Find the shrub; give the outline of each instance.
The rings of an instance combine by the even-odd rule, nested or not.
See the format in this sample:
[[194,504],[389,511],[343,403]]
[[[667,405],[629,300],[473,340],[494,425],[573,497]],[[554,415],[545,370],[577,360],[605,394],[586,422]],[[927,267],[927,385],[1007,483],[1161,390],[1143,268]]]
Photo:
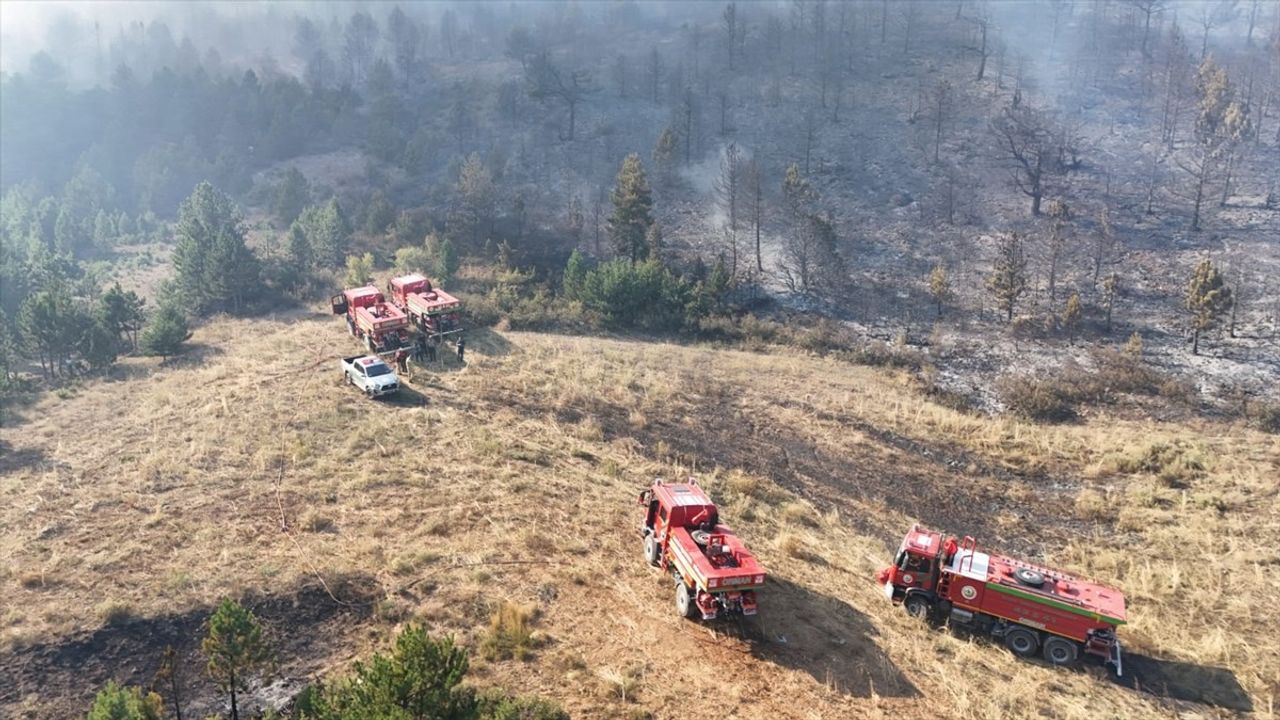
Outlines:
[[347,256],[346,261],[346,273],[344,281],[347,287],[357,287],[365,285],[372,281],[374,259],[371,253],[365,253],[361,256]]
[[999,392],[1002,400],[1009,411],[1026,418],[1044,422],[1064,422],[1076,418],[1076,412],[1068,393],[1056,383],[1029,377],[1018,377],[1006,380],[1001,385]]
[[1172,487],[1184,486],[1188,482],[1204,476],[1206,463],[1199,450],[1191,447],[1181,441],[1169,442],[1154,442],[1131,453],[1113,458],[1110,465],[1117,471],[1123,473],[1147,473],[1155,476],[1167,486]]
[[1280,434],[1280,403],[1274,404],[1264,404],[1255,405],[1250,412],[1251,417],[1255,425],[1262,431],[1275,434]]
[[477,699],[477,719],[482,720],[569,720],[570,715],[557,705],[549,701],[534,697],[512,697],[491,690],[480,693]]
[[166,358],[176,354],[180,351],[182,343],[191,337],[185,314],[178,306],[176,301],[171,300],[163,303],[157,313],[143,330],[140,341],[141,347],[145,353]]
[[112,682],[108,682],[95,698],[93,705],[87,715],[87,720],[161,720],[164,716],[161,697],[154,693],[143,694],[142,690],[136,687],[121,687]]
[[99,616],[105,625],[117,625],[126,623],[133,617],[133,608],[126,602],[114,600],[110,600],[102,602],[97,608]]
[[684,326],[691,295],[690,286],[654,261],[633,264],[624,259],[616,259],[590,271],[584,277],[580,293],[583,306],[600,314],[607,325],[623,328],[640,328],[652,330],[674,330]]
[[514,603],[504,602],[493,612],[487,633],[480,647],[482,655],[489,660],[514,658],[524,660],[530,656],[534,645],[531,624],[533,615],[531,611]]

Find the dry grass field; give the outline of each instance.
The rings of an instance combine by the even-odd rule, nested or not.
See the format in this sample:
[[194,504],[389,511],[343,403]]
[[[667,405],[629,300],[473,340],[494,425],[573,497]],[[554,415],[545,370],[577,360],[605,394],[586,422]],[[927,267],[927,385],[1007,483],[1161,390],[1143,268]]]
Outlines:
[[[759,353],[633,341],[478,331],[471,336],[467,366],[414,375],[409,390],[391,402],[370,402],[339,382],[336,355],[355,346],[332,317],[304,313],[269,319],[216,321],[197,330],[191,353],[164,366],[150,359],[128,360],[107,379],[22,407],[0,438],[0,716],[74,717],[106,679],[149,683],[165,643],[177,646],[192,716],[218,709],[195,649],[200,623],[219,597],[240,596],[260,613],[278,647],[279,669],[258,699],[276,698],[385,644],[398,623],[414,618],[473,647],[473,682],[552,697],[583,718],[675,717],[697,707],[725,718],[1096,718],[1275,716],[1280,670],[1274,598],[1280,595],[1280,448],[1275,438],[1223,423],[1175,424],[1093,416],[1081,424],[1052,427],[967,415],[932,404],[907,376],[786,352]],[[1098,666],[1066,671],[1017,660],[997,644],[925,627],[886,603],[872,579],[913,519],[1121,585],[1129,596],[1129,683],[1111,682]],[[653,478],[691,475],[707,485],[774,578],[756,621],[705,626],[676,618],[668,581],[642,563],[634,495]]]

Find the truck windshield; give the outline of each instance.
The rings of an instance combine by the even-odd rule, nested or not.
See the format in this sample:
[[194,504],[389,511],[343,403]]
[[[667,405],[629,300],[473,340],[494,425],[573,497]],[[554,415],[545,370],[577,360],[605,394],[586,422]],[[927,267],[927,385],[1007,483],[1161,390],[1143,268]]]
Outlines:
[[378,363],[370,364],[365,367],[366,374],[370,377],[375,377],[392,373],[390,368],[384,363]]

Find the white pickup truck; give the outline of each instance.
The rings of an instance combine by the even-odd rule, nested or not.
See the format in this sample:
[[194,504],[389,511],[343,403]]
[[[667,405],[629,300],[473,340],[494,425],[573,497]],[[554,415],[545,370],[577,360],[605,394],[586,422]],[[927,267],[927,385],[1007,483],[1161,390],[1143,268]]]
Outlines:
[[373,398],[395,393],[400,389],[400,382],[393,370],[378,356],[353,356],[341,359],[343,373],[347,382],[361,389],[368,397]]

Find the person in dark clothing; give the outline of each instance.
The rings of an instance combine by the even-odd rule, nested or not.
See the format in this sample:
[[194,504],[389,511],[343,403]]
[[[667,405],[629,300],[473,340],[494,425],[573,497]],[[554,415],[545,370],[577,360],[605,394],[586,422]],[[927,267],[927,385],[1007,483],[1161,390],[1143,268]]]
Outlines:
[[437,361],[437,342],[434,338],[427,342],[426,349],[427,362],[433,363]]
[[457,342],[456,346],[457,356],[460,363],[465,363],[464,357],[465,347],[465,339],[460,337]]
[[414,360],[419,363],[425,362],[427,357],[427,340],[424,334],[418,334],[415,340],[415,345]]
[[402,348],[396,351],[394,358],[398,372],[402,373],[407,373],[407,363],[409,355],[409,350]]

